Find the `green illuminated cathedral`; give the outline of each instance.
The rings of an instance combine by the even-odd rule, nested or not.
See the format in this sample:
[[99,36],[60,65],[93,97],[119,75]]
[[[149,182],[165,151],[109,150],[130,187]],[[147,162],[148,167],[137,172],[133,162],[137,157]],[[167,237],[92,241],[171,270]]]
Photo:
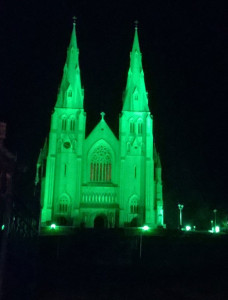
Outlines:
[[79,53],[76,36],[76,26],[74,23],[62,79],[51,120],[50,132],[38,159],[36,183],[40,187],[41,209],[41,225],[47,225],[53,222],[60,225],[95,227],[99,224],[108,228],[131,226],[139,226],[146,224],[154,228],[163,225],[163,203],[161,169],[160,159],[155,147],[153,136],[153,119],[148,104],[148,95],[146,90],[142,65],[142,57],[139,44],[137,26],[135,29],[133,45],[130,55],[130,65],[128,73],[126,86],[123,96],[123,105],[119,120],[119,139],[115,136],[105,120],[105,114],[101,112],[101,118],[99,122],[89,135],[85,137],[86,125],[86,113],[84,109],[84,91],[81,84],[79,61]]

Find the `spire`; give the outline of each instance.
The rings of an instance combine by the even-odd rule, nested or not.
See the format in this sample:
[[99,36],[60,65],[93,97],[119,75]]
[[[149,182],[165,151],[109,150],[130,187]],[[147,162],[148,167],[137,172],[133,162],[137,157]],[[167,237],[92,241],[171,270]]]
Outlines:
[[101,120],[104,120],[105,113],[103,112],[100,113],[101,117]]
[[139,41],[138,34],[138,21],[135,21],[135,30],[133,43],[132,50],[130,54],[130,66],[128,74],[127,83],[123,98],[123,111],[144,111],[148,112],[149,111],[147,95],[144,78],[144,75],[142,67],[142,55],[140,51]]
[[80,70],[79,65],[79,50],[77,46],[76,29],[76,17],[73,17],[73,28],[70,40],[70,43],[67,51],[67,55],[66,62],[64,67],[62,80],[59,91],[57,100],[56,107],[69,108],[83,108],[83,104],[84,92],[81,86]]
[[69,48],[71,47],[75,47],[73,48],[77,49],[77,45],[76,32],[76,18],[75,16],[71,19],[73,19],[73,28],[72,32],[71,37]]
[[132,52],[137,51],[138,51],[139,54],[140,52],[139,42],[138,35],[138,22],[136,19],[135,24],[135,32],[134,39],[133,43]]

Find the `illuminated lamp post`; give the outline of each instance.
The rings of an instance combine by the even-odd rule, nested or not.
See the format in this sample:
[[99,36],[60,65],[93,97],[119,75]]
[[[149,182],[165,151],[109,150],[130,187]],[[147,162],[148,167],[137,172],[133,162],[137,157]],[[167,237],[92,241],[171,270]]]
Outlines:
[[178,204],[178,206],[180,213],[180,230],[182,227],[182,211],[184,207],[184,205],[182,204]]
[[215,209],[213,210],[214,214],[214,231],[216,227],[216,217],[217,209]]

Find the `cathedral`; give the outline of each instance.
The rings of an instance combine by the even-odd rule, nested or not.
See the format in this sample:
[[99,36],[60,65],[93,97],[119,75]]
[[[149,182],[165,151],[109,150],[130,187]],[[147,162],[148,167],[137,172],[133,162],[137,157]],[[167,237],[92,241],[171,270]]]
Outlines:
[[41,226],[50,225],[53,221],[58,225],[90,228],[97,227],[112,228],[141,226],[145,224],[153,228],[163,226],[163,200],[161,170],[161,165],[159,155],[155,147],[153,136],[153,119],[148,104],[148,94],[146,90],[142,65],[142,55],[140,51],[137,25],[135,29],[133,44],[130,56],[130,63],[125,90],[123,94],[123,101],[122,110],[119,119],[119,138],[115,136],[105,119],[105,113],[101,112],[100,121],[88,136],[85,135],[86,127],[86,113],[84,109],[84,90],[81,83],[79,63],[79,52],[76,35],[76,26],[74,22],[61,82],[55,107],[51,117],[50,131],[43,148],[40,153],[37,165],[36,185],[40,191],[41,211]]

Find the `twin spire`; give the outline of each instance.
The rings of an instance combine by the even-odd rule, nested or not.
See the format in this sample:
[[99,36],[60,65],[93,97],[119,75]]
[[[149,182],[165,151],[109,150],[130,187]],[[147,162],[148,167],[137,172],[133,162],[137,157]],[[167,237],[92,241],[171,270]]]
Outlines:
[[148,101],[144,78],[144,74],[142,66],[142,55],[140,51],[137,22],[136,24],[133,43],[132,50],[130,54],[130,67],[128,73],[127,83],[126,88],[123,95],[123,111],[149,112]]
[[[69,46],[67,51],[67,55],[66,62],[64,68],[63,76],[58,95],[57,100],[56,107],[69,108],[76,108],[83,109],[84,91],[81,86],[80,70],[79,65],[79,50],[77,46],[76,29],[76,19],[74,16],[73,21],[73,28],[72,32]],[[138,34],[138,23],[136,20],[135,24],[135,28],[134,39],[131,53],[130,54],[130,66],[128,74],[127,83],[123,98],[123,111],[149,111],[148,104],[147,94],[145,86],[143,69],[142,68],[142,56],[140,50]]]
[[74,108],[83,109],[84,91],[82,88],[81,83],[80,71],[79,62],[79,50],[77,46],[76,29],[76,23],[74,18],[73,24],[73,28],[72,32],[69,46],[67,52],[67,56],[64,68],[62,80],[59,91],[57,99],[56,107],[63,108]]

